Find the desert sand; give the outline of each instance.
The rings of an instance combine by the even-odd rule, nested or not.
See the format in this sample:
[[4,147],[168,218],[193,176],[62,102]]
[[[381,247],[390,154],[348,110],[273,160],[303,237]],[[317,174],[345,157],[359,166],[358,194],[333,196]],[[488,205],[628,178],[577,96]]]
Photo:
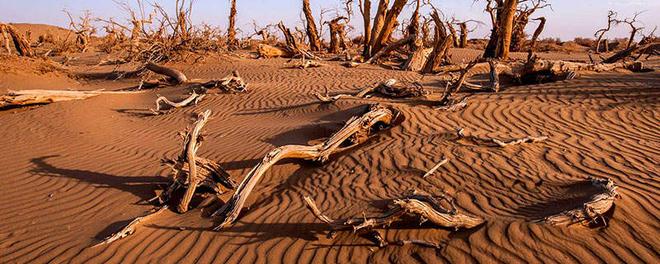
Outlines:
[[[657,60],[646,62],[657,70],[649,73],[612,72],[587,75],[568,81],[508,87],[497,93],[468,93],[467,106],[458,112],[440,111],[422,103],[385,98],[349,99],[321,105],[312,94],[328,89],[330,93],[353,92],[391,78],[406,81],[418,81],[428,88],[442,90],[437,77],[367,65],[351,70],[331,61],[325,67],[300,70],[285,68],[286,59],[255,59],[219,55],[195,64],[177,62],[169,66],[182,70],[191,78],[219,78],[237,69],[249,84],[248,93],[211,95],[196,106],[179,109],[166,115],[143,115],[143,110],[152,107],[157,94],[180,100],[188,95],[177,85],[130,95],[103,95],[88,99],[1,111],[0,189],[0,260],[4,263],[120,263],[143,262],[168,263],[205,262],[228,263],[339,263],[546,262],[573,263],[620,262],[633,263],[658,261],[658,237],[659,115],[660,77]],[[192,115],[207,109],[213,110],[199,155],[218,161],[238,181],[272,148],[288,144],[304,144],[330,136],[349,118],[377,101],[399,110],[405,118],[400,124],[376,136],[363,145],[335,156],[325,164],[293,160],[278,163],[260,180],[236,224],[220,231],[212,231],[216,223],[206,209],[193,209],[185,214],[168,211],[141,227],[135,234],[106,246],[90,248],[154,206],[143,202],[155,196],[159,184],[168,183],[168,170],[160,165],[160,158],[175,156],[181,147],[177,134],[190,124]],[[411,188],[454,197],[458,208],[463,212],[484,218],[487,222],[478,228],[456,232],[431,225],[394,225],[380,231],[385,240],[416,239],[440,243],[440,249],[414,245],[378,247],[369,239],[345,230],[327,238],[329,228],[306,209],[302,197],[310,195],[327,215],[338,218],[377,214],[385,209],[386,202]],[[136,80],[77,79],[44,66],[42,60],[4,57],[0,79],[0,90],[73,88],[82,90],[117,89],[134,85]],[[580,225],[555,226],[533,221],[580,205],[598,190],[581,182],[588,177],[610,178],[618,184],[620,197],[608,214],[607,227],[591,229]],[[544,142],[499,148],[449,140],[447,136],[460,126],[467,134],[481,137],[512,138],[541,134],[549,138]],[[105,72],[112,66],[94,66],[94,53],[68,66],[72,72]],[[453,49],[453,58],[469,60],[481,51]],[[540,53],[541,57],[585,60],[583,55]],[[445,157],[451,160],[425,179],[424,173]]]

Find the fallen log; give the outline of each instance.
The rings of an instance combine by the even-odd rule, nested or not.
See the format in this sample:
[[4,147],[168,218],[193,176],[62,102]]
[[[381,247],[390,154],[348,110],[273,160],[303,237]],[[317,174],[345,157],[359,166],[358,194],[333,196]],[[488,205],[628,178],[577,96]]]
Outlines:
[[335,220],[322,213],[311,197],[307,196],[303,197],[305,203],[308,208],[316,218],[329,225],[334,230],[340,230],[351,229],[355,232],[377,228],[385,228],[396,222],[403,221],[405,215],[416,216],[419,218],[419,223],[415,223],[416,226],[428,220],[438,226],[452,228],[456,230],[473,228],[485,222],[483,218],[471,216],[458,212],[454,204],[452,199],[442,196],[439,197],[446,200],[450,204],[451,208],[447,209],[441,206],[440,201],[435,197],[413,191],[412,194],[407,195],[402,198],[393,200],[391,204],[391,208],[381,216],[371,217],[363,217]]
[[195,85],[201,87],[205,89],[210,89],[217,88],[223,92],[228,93],[242,93],[247,91],[247,84],[236,69],[231,74],[221,79],[217,80],[212,80],[204,82],[198,82],[192,85]]
[[291,53],[287,51],[280,48],[265,44],[259,44],[257,48],[257,53],[260,59],[261,58],[266,58],[285,57],[291,57],[292,55]]
[[169,77],[173,80],[175,84],[179,84],[184,83],[188,81],[188,79],[184,73],[180,71],[175,69],[162,66],[152,62],[150,62],[145,65],[145,68],[149,70],[158,74],[164,75]]
[[302,55],[300,60],[295,62],[294,64],[289,67],[292,68],[304,69],[309,68],[315,68],[324,66],[326,65],[315,60],[307,60],[305,56],[306,55]]
[[164,104],[170,106],[170,108],[180,108],[185,107],[191,104],[195,105],[200,101],[207,95],[203,94],[198,94],[193,91],[191,95],[187,98],[179,102],[173,102],[169,100],[163,96],[159,96],[156,100],[156,109],[151,109],[152,112],[157,115],[164,113],[163,109],[160,104]]
[[138,217],[133,220],[126,226],[119,231],[106,238],[99,243],[95,244],[92,248],[100,246],[109,244],[113,242],[126,237],[134,233],[137,227],[142,225],[146,222],[150,220],[159,215],[168,209],[168,206],[162,206],[162,207],[143,216]]
[[10,91],[5,95],[0,96],[0,109],[41,104],[48,104],[58,102],[76,100],[82,100],[104,94],[128,94],[139,93],[142,91],[102,91],[104,90],[86,91],[60,90],[21,90],[17,91]]
[[660,49],[660,43],[656,42],[652,42],[641,45],[637,44],[627,48],[603,60],[602,63],[614,63],[624,59],[630,56],[634,53],[647,50],[647,49],[651,48],[656,50]]
[[588,201],[576,208],[571,210],[565,211],[555,215],[549,216],[536,222],[544,222],[553,225],[566,225],[579,224],[586,225],[599,224],[598,221],[601,220],[600,224],[606,226],[607,223],[603,215],[609,211],[612,207],[616,198],[620,196],[617,190],[618,186],[610,179],[604,179],[590,178],[588,181],[593,185],[597,187],[601,190],[600,193],[591,196]]
[[235,222],[247,198],[265,172],[280,160],[291,158],[317,161],[323,163],[328,160],[330,155],[337,153],[364,143],[373,133],[386,128],[391,125],[396,116],[395,111],[380,105],[372,105],[367,112],[360,116],[356,116],[347,121],[343,128],[334,134],[328,139],[322,143],[310,146],[300,145],[289,145],[278,147],[267,154],[260,163],[255,166],[242,181],[231,198],[218,210],[212,215],[221,217],[222,221],[214,230],[219,230],[232,224]]
[[187,131],[183,137],[183,148],[179,155],[176,159],[164,159],[163,163],[171,167],[172,182],[164,192],[150,200],[163,204],[169,202],[173,194],[181,189],[185,189],[184,194],[177,206],[177,212],[184,213],[188,210],[189,204],[198,188],[203,187],[217,194],[221,194],[226,190],[234,189],[236,185],[232,180],[229,175],[217,162],[196,156],[197,151],[201,145],[201,130],[210,117],[211,111],[208,110],[199,114],[192,128]]

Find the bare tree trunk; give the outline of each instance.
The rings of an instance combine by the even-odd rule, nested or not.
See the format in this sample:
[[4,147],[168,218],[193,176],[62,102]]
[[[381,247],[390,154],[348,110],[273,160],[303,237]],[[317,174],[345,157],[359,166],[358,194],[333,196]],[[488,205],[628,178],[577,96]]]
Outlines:
[[370,41],[368,47],[368,53],[365,59],[375,53],[373,49],[383,27],[385,18],[387,14],[387,9],[389,4],[389,0],[380,0],[379,3],[376,15],[374,19],[374,24],[372,28],[371,33]]
[[403,8],[406,4],[408,0],[395,0],[394,5],[388,10],[383,22],[383,26],[375,40],[374,45],[372,48],[372,53],[377,52],[386,45],[390,38],[392,33],[395,28],[397,21],[397,19]]
[[[368,57],[369,55],[369,44],[371,40],[371,15],[370,17],[371,11],[371,0],[359,0],[360,9],[363,17],[364,31],[363,48],[363,52],[362,54],[364,58]],[[361,2],[364,1],[363,3]]]
[[529,20],[529,15],[527,12],[523,12],[515,18],[514,21],[513,29],[512,33],[510,50],[516,52],[521,50],[524,44],[525,40],[525,35],[524,30]]
[[453,42],[453,37],[447,34],[444,24],[441,20],[436,10],[431,15],[434,21],[435,25],[435,37],[433,50],[431,53],[422,70],[422,73],[432,73],[437,66],[439,66],[443,59],[446,55],[450,47]]
[[326,23],[330,29],[330,48],[329,53],[339,53],[342,48],[346,48],[346,44],[344,43],[345,35],[345,28],[344,30],[345,25],[340,23],[340,21],[348,18],[344,17],[338,17]]
[[303,10],[305,17],[307,25],[306,29],[306,33],[308,37],[310,45],[310,49],[313,51],[321,51],[321,44],[320,40],[312,12],[310,7],[309,0],[303,0]]
[[237,13],[236,6],[236,0],[229,0],[231,1],[231,5],[229,19],[229,24],[227,33],[228,39],[228,44],[229,46],[233,46],[237,44],[235,27],[236,13]]
[[446,23],[452,37],[454,41],[453,40],[453,44],[452,42],[453,47],[459,47],[459,40],[458,35],[456,31],[450,22]]
[[459,47],[462,48],[466,48],[467,44],[467,39],[468,33],[467,26],[466,22],[463,22],[459,24],[460,28],[460,38]]
[[513,19],[517,9],[518,0],[505,0],[503,8],[502,16],[500,20],[500,25],[501,33],[498,41],[496,57],[503,60],[508,59],[509,55],[513,25]]

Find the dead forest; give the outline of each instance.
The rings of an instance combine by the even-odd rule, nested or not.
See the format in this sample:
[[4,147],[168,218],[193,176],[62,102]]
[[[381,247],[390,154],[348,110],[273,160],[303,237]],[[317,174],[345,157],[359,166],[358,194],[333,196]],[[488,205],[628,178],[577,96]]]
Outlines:
[[[449,17],[441,4],[428,0],[340,0],[336,10],[315,10],[315,0],[301,0],[299,5],[301,22],[295,27],[282,21],[267,25],[252,24],[252,28],[240,28],[236,17],[251,15],[239,12],[236,6],[242,0],[229,0],[228,28],[193,23],[194,1],[177,0],[174,7],[138,0],[134,3],[116,2],[126,15],[125,19],[95,17],[89,12],[77,15],[67,11],[63,14],[70,20],[70,37],[61,40],[45,34],[34,39],[18,32],[12,24],[0,24],[4,54],[46,61],[62,68],[79,53],[94,51],[107,53],[110,59],[98,63],[117,67],[111,76],[116,79],[135,79],[135,85],[117,90],[15,90],[0,96],[0,111],[114,94],[118,95],[142,93],[171,86],[185,91],[188,97],[180,101],[161,96],[154,98],[153,108],[143,110],[145,116],[169,115],[181,108],[193,108],[197,114],[188,126],[182,129],[180,149],[175,156],[163,158],[162,162],[169,170],[169,182],[149,202],[155,209],[134,220],[93,247],[103,246],[140,231],[139,227],[167,210],[183,214],[197,208],[212,208],[211,218],[217,223],[213,230],[220,232],[238,221],[252,191],[258,188],[261,177],[282,160],[310,161],[321,168],[328,161],[373,139],[399,124],[404,117],[396,104],[407,104],[442,111],[458,112],[471,103],[470,95],[476,93],[498,93],[515,86],[552,82],[568,82],[593,73],[621,71],[642,72],[654,70],[645,66],[645,60],[659,55],[660,43],[653,28],[644,28],[638,20],[638,13],[626,18],[614,11],[604,15],[604,25],[594,29],[594,40],[584,39],[578,44],[589,53],[589,62],[544,59],[538,55],[557,43],[542,38],[545,25],[553,22],[540,15],[538,11],[551,7],[551,0],[478,0],[473,4],[481,6],[490,20],[479,21],[469,17]],[[299,71],[336,64],[347,68],[380,67],[395,71],[417,72],[422,76],[437,76],[444,81],[436,87],[423,86],[420,82],[386,79],[376,85],[362,84],[362,89],[349,93],[333,93],[318,91],[308,96],[313,103],[330,105],[342,100],[357,100],[366,102],[363,113],[349,119],[327,139],[316,144],[278,146],[266,153],[247,175],[231,175],[215,160],[200,157],[197,153],[204,140],[205,125],[214,121],[211,110],[196,108],[200,102],[220,94],[239,96],[250,92],[250,80],[235,69],[231,74],[211,79],[194,79],[171,64],[179,62],[193,63],[211,54],[243,57],[255,60],[283,58],[285,67]],[[326,225],[329,233],[350,232],[371,238],[379,246],[414,244],[429,247],[440,247],[432,241],[420,240],[385,241],[378,231],[396,225],[424,228],[444,228],[454,231],[476,228],[490,220],[486,217],[465,214],[447,194],[429,192],[421,187],[392,198],[382,215],[362,215],[341,219],[327,215],[311,196],[300,197],[317,221]],[[607,226],[607,214],[620,196],[613,180],[584,175],[584,182],[601,190],[580,205],[559,214],[532,221],[545,225],[579,225],[589,228]],[[446,139],[495,148],[509,148],[514,145],[542,144],[548,138],[543,135],[531,135],[521,138],[485,138],[468,135],[460,127]],[[451,50],[477,47],[483,54],[470,62],[452,59]],[[628,28],[630,35],[618,41],[607,34],[614,27]],[[453,160],[444,159],[418,177],[427,177]],[[490,33],[484,40],[473,34],[475,27],[487,27]],[[360,20],[363,28],[353,28],[352,20]]]

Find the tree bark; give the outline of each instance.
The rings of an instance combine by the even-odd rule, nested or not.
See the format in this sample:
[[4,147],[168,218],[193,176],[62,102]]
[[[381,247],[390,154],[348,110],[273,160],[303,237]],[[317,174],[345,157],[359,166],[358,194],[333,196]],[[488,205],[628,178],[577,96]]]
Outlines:
[[383,26],[375,40],[374,44],[372,47],[372,53],[378,52],[382,47],[386,46],[396,25],[398,17],[408,0],[395,0],[394,5],[388,10],[383,22]]
[[467,44],[468,32],[467,28],[467,24],[464,22],[463,22],[459,24],[460,28],[460,38],[459,47],[462,48],[466,48]]
[[518,0],[505,0],[503,8],[502,17],[500,20],[501,35],[499,37],[496,57],[503,60],[508,59],[510,50],[511,41],[513,26],[513,19],[517,8]]
[[363,58],[365,58],[369,56],[369,44],[371,40],[371,16],[370,18],[371,10],[371,0],[360,0],[360,2],[364,1],[364,4],[360,3],[360,8],[363,18],[364,29],[363,50]]
[[18,33],[16,29],[12,26],[7,24],[0,24],[0,31],[7,32],[11,38],[18,53],[21,56],[34,57],[34,52],[33,52],[29,43],[23,36]]
[[236,13],[237,13],[236,6],[236,0],[231,0],[231,5],[229,18],[228,35],[228,44],[229,46],[233,46],[237,44],[235,27]]
[[304,13],[307,25],[306,26],[306,31],[310,45],[310,49],[313,51],[321,51],[321,43],[316,26],[312,12],[310,7],[309,0],[303,0],[303,13]]
[[373,49],[383,27],[385,18],[387,14],[387,9],[389,4],[389,0],[380,0],[379,3],[376,15],[374,19],[374,23],[372,28],[371,33],[370,41],[367,47],[368,49],[368,53],[365,59],[372,56],[372,54],[376,52]]

